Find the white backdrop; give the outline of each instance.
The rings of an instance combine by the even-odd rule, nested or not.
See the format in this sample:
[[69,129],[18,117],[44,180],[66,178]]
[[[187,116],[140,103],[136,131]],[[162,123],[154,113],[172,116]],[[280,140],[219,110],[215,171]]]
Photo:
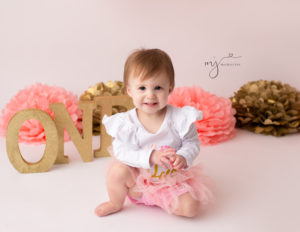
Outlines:
[[[79,95],[90,86],[100,81],[121,80],[125,59],[134,48],[162,48],[172,57],[176,74],[176,86],[198,85],[216,95],[229,97],[244,83],[256,79],[280,80],[290,84],[300,90],[300,72],[298,63],[300,59],[300,2],[296,0],[230,0],[226,1],[208,0],[160,0],[143,1],[129,0],[0,0],[0,110],[19,89],[37,82],[60,86]],[[126,203],[125,212],[101,219],[93,215],[94,206],[107,199],[105,187],[105,171],[109,162],[108,158],[97,159],[90,163],[83,163],[76,149],[71,142],[65,144],[66,154],[70,155],[70,164],[56,165],[47,173],[22,175],[16,171],[7,158],[4,138],[0,138],[0,232],[28,230],[35,231],[124,231],[157,231],[265,232],[299,231],[299,197],[300,193],[299,178],[300,174],[299,165],[300,158],[299,133],[281,138],[258,135],[245,131],[238,130],[234,139],[216,146],[207,147],[203,146],[197,162],[202,162],[208,175],[212,177],[216,184],[217,203],[215,209],[207,215],[191,220],[170,216],[156,208],[139,207]],[[29,147],[30,155],[36,156],[43,153]],[[210,65],[216,61],[219,65],[219,75]]]
[[[300,59],[300,2],[295,0],[260,0],[242,1],[234,0],[224,1],[208,0],[190,1],[159,0],[145,1],[131,0],[127,1],[89,0],[55,0],[51,1],[41,0],[0,0],[0,75],[2,83],[0,87],[1,96],[0,107],[1,109],[19,89],[38,82],[61,86],[79,95],[89,86],[101,81],[122,80],[123,65],[128,54],[134,49],[142,47],[151,48],[158,47],[168,52],[174,63],[176,75],[176,86],[187,86],[195,84],[218,95],[228,97],[243,84],[251,80],[263,79],[272,80],[281,80],[300,89],[300,71],[297,67]],[[227,58],[222,61],[231,66],[220,66],[219,75],[213,79],[208,76],[212,68],[204,63],[218,61],[230,54],[238,58]]]

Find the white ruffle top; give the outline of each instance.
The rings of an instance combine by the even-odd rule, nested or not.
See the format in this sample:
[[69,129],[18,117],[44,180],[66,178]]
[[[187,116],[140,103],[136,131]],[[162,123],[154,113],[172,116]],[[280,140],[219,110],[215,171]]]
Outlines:
[[169,105],[167,105],[167,111],[163,122],[159,130],[155,133],[151,133],[145,129],[137,117],[136,108],[126,112],[117,114],[110,116],[104,116],[102,122],[105,126],[107,133],[113,137],[113,141],[112,143],[114,155],[117,159],[126,164],[133,167],[148,169],[153,169],[150,164],[150,155],[154,149],[160,150],[162,146],[168,146],[174,148],[177,154],[184,156],[187,162],[188,168],[192,163],[193,161],[199,153],[200,149],[200,144],[196,127],[193,122],[202,119],[202,112],[190,106],[179,108]]

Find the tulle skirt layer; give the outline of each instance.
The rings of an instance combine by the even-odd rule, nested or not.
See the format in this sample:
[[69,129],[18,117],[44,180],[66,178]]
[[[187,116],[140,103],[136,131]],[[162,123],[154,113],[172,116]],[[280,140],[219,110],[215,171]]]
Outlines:
[[152,178],[149,170],[140,169],[136,170],[132,173],[136,180],[136,185],[133,190],[135,192],[142,193],[142,197],[135,199],[129,196],[128,196],[131,201],[136,204],[155,205],[160,207],[164,209],[168,212],[171,212],[171,201],[173,206],[177,204],[179,196],[186,193],[190,193],[193,198],[199,201],[202,206],[207,205],[213,201],[213,195],[211,190],[212,186],[212,181],[207,176],[203,174],[203,169],[201,163],[190,168],[185,170],[178,170],[170,175],[166,175],[161,177],[160,179],[156,178]]

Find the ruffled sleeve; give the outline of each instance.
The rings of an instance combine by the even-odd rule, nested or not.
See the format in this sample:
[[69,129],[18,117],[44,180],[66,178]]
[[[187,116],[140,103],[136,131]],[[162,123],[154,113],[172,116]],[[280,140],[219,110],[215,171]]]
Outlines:
[[184,137],[189,131],[191,126],[195,121],[202,120],[203,116],[202,111],[200,111],[193,107],[189,106],[185,106],[181,108],[177,108],[175,107],[173,108],[172,119],[174,123],[175,128],[179,134],[180,138],[184,138]]
[[113,137],[113,142],[112,142],[114,157],[125,164],[133,167],[149,169],[150,167],[150,157],[153,149],[144,149],[140,148],[139,143],[137,137],[137,126],[130,120],[128,112],[124,112],[126,113],[121,113],[110,116],[104,116],[102,121],[105,126],[107,133]]
[[180,148],[176,152],[176,153],[185,157],[187,164],[187,168],[191,166],[193,161],[198,155],[200,151],[200,142],[198,137],[197,129],[193,122],[203,119],[202,112],[190,106],[186,106],[182,108],[173,108],[172,116],[173,124],[181,140],[182,144]]
[[133,123],[132,124],[128,118],[128,114],[124,113],[120,113],[110,116],[104,115],[102,122],[105,126],[107,133],[114,138],[120,141],[121,142],[128,143],[133,145],[137,145],[138,143],[136,136],[136,132],[137,128],[136,127]]

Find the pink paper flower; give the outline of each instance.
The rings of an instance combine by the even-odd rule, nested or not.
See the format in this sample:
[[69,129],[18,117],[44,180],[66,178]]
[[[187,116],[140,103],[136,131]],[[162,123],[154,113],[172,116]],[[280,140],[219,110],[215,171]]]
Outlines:
[[175,106],[179,107],[188,106],[192,106],[203,112],[203,119],[195,122],[201,144],[207,145],[211,145],[216,144],[220,142],[225,141],[235,136],[235,126],[236,120],[234,116],[235,112],[229,99],[222,97],[218,97],[215,95],[205,91],[199,87],[194,86],[192,87],[181,87],[174,89],[169,98],[168,103]]
[[[2,111],[2,114],[0,118],[0,136],[6,136],[6,132],[8,124],[13,115],[19,111],[25,109],[33,108],[42,110],[46,112],[54,119],[54,112],[50,111],[49,104],[52,103],[59,102],[64,104],[70,116],[78,129],[82,129],[81,120],[81,112],[78,108],[78,100],[77,96],[67,91],[63,88],[54,86],[49,86],[38,83],[28,87],[19,91],[10,101]],[[45,143],[45,134],[43,126],[35,119],[31,119],[24,122],[19,132],[19,142],[31,144],[40,144]],[[66,141],[70,140],[70,139],[65,130],[64,139]]]

